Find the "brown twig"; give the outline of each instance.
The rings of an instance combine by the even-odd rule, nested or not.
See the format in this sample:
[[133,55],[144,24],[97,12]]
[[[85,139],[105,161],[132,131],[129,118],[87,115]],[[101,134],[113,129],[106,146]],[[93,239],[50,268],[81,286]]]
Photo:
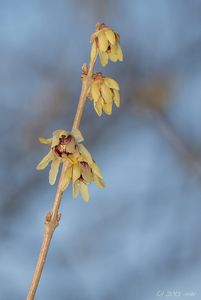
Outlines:
[[197,177],[200,183],[201,181],[201,157],[199,153],[186,141],[181,137],[173,125],[172,125],[167,116],[163,111],[159,111],[156,116],[159,124],[159,128],[160,128],[163,134],[167,139],[168,141],[175,149],[179,154],[185,163],[193,170]]
[[[74,119],[72,129],[79,129],[81,120],[83,113],[83,112],[85,105],[86,99],[89,89],[91,82],[92,77],[94,68],[94,66],[96,59],[92,60],[90,60],[89,69],[87,72],[86,81],[83,81],[82,86],[82,88],[79,101],[77,108],[77,110]],[[85,66],[84,64],[83,66]]]
[[[30,287],[27,297],[27,300],[31,300],[34,299],[35,295],[39,282],[45,262],[48,251],[54,231],[59,224],[59,222],[61,215],[59,212],[59,209],[62,197],[62,182],[69,163],[65,162],[64,161],[60,177],[58,184],[56,193],[51,211],[52,212],[48,212],[45,218],[44,235],[43,241],[34,273]],[[96,57],[94,60],[90,60],[89,69],[87,73],[86,80],[82,80],[82,87],[79,101],[77,109],[73,123],[72,129],[79,129],[81,120],[83,113],[86,101],[86,99],[90,86],[93,73],[94,65],[95,65]]]

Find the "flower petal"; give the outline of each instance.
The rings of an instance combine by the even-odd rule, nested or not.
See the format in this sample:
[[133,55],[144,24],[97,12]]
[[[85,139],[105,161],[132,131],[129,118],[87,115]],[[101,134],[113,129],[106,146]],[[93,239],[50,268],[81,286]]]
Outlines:
[[105,101],[101,96],[98,101],[101,105],[102,107],[104,105]]
[[110,29],[108,30],[106,30],[105,33],[106,36],[109,41],[112,45],[114,45],[116,41],[116,38],[114,32]]
[[117,54],[119,61],[123,61],[123,53],[119,43],[117,45]]
[[75,140],[73,136],[71,136],[71,141],[65,146],[66,148],[66,152],[69,153],[74,153],[75,151]]
[[112,113],[112,102],[106,102],[108,103],[104,103],[103,106],[103,110],[107,115],[111,115]]
[[58,173],[61,160],[60,159],[56,159],[52,161],[51,167],[49,173],[49,183],[52,185],[54,185]]
[[113,101],[112,100],[113,98],[113,94],[109,87],[105,84],[103,83],[101,86],[101,92],[103,99],[107,102]]
[[105,52],[107,50],[108,46],[108,40],[104,32],[105,31],[100,31],[100,33],[98,35],[98,46],[101,52]]
[[114,79],[107,77],[105,79],[104,77],[104,82],[108,87],[113,89],[120,90],[119,84]]
[[37,170],[41,170],[45,168],[46,168],[49,163],[54,157],[51,149],[48,154],[42,158],[42,159],[38,164],[36,167]]
[[93,178],[96,185],[100,188],[105,188],[105,186],[104,182],[101,178],[94,174]]
[[98,51],[100,59],[101,64],[102,66],[106,66],[108,63],[108,54],[105,52]]
[[81,173],[84,180],[87,184],[91,183],[92,179],[92,173],[91,169],[88,164],[85,166],[84,167],[82,163],[80,163]]
[[117,107],[120,107],[120,96],[119,91],[115,90],[113,90],[114,94],[114,102]]
[[59,129],[59,130],[54,131],[53,134],[52,144],[51,146],[52,148],[59,144],[59,138],[63,135],[68,136],[70,133],[68,131]]
[[73,183],[77,180],[78,180],[81,175],[81,172],[80,167],[78,163],[74,164],[73,166],[72,179]]
[[76,140],[77,142],[81,142],[84,141],[84,138],[80,130],[76,128],[74,129],[73,129],[71,133],[72,133],[72,134]]
[[118,55],[117,54],[113,52],[109,52],[108,54],[109,58],[112,62],[117,62],[118,58]]
[[78,196],[80,188],[80,182],[78,179],[72,186],[72,194],[73,198],[76,198]]
[[93,82],[91,87],[91,91],[92,97],[95,101],[99,101],[98,100],[100,96],[100,85],[99,83],[95,83]]
[[118,47],[118,43],[113,44],[115,45],[111,45],[110,50],[112,53],[117,54]]
[[38,137],[39,142],[43,144],[51,144],[52,140],[52,138],[49,138],[47,139],[43,137]]
[[79,144],[78,147],[80,153],[85,160],[86,158],[86,160],[89,164],[93,164],[93,161],[91,155],[84,145],[83,144]]
[[92,170],[93,173],[102,179],[103,179],[103,176],[98,166],[94,161],[91,166]]
[[83,200],[87,202],[89,201],[89,196],[88,187],[85,183],[81,182],[80,185],[80,190]]
[[68,167],[64,176],[62,183],[62,191],[64,191],[68,186],[71,180],[72,176],[72,166],[70,167]]
[[94,108],[96,112],[98,115],[99,116],[103,115],[102,114],[102,106],[99,101],[95,102],[94,100]]

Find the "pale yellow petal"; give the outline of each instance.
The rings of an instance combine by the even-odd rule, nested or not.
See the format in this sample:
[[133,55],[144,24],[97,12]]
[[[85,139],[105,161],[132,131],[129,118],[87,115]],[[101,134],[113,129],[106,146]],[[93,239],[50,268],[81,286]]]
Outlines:
[[52,150],[50,150],[48,154],[44,157],[43,158],[38,164],[36,167],[37,170],[41,170],[45,168],[46,168],[49,163],[54,157],[53,152],[52,154]]
[[93,41],[91,49],[90,57],[91,61],[94,61],[96,59],[97,55],[97,50],[96,41]]
[[107,102],[113,101],[112,100],[113,98],[113,94],[109,87],[105,84],[103,83],[101,86],[101,92],[103,99]]
[[93,162],[91,155],[84,145],[83,144],[79,144],[78,147],[80,153],[85,160],[90,164],[94,163]]
[[78,196],[80,188],[80,181],[79,180],[75,182],[72,186],[72,194],[73,198],[76,198]]
[[89,200],[89,196],[88,187],[85,183],[81,182],[80,185],[80,190],[82,197],[85,202],[88,202]]
[[110,50],[111,53],[117,54],[118,49],[117,45],[118,47],[118,43],[117,43],[113,45],[111,45]]
[[115,31],[116,41],[118,43],[120,43],[120,35],[116,32]]
[[70,178],[68,177],[64,177],[62,181],[62,185],[61,188],[62,192],[66,190],[68,187],[70,182]]
[[98,51],[100,59],[101,64],[102,66],[106,66],[108,63],[108,54],[105,52]]
[[107,115],[111,115],[112,113],[112,102],[107,102],[109,103],[104,103],[103,106],[103,110]]
[[66,161],[70,164],[68,165],[72,165],[74,162],[72,159],[72,155],[74,154],[68,154],[68,156],[66,156],[62,157],[62,160],[63,162]]
[[98,46],[101,52],[105,52],[107,50],[108,46],[108,40],[104,32],[105,31],[100,31],[100,33],[98,35]]
[[84,141],[84,138],[80,130],[78,129],[73,129],[72,132],[72,134],[75,138],[77,142],[81,142]]
[[65,144],[66,150],[66,152],[69,153],[74,153],[75,151],[75,140],[73,136],[71,136],[71,140],[66,146]]
[[110,29],[108,30],[106,30],[105,33],[106,36],[109,41],[112,45],[114,45],[116,41],[116,38],[114,32]]
[[74,164],[73,167],[72,178],[73,184],[78,178],[79,180],[80,175],[81,177],[81,172],[80,167],[78,163]]
[[116,62],[118,59],[118,49],[117,45],[119,44],[115,43],[117,44],[111,45],[110,50],[108,53],[109,57],[110,60],[114,62]]
[[95,102],[94,100],[94,108],[96,112],[98,115],[99,116],[103,115],[102,114],[102,106],[99,101]]
[[119,91],[115,90],[113,90],[114,94],[114,102],[117,107],[120,107],[120,96]]
[[93,173],[99,177],[103,179],[103,176],[98,166],[94,161],[91,166],[92,170]]
[[94,176],[93,176],[95,184],[100,188],[105,188],[105,186],[104,182],[101,178],[94,174]]
[[57,175],[59,170],[60,162],[61,160],[59,159],[55,159],[57,160],[52,161],[51,167],[49,173],[49,182],[51,185],[55,185],[54,184],[56,180]]
[[100,84],[98,83],[94,83],[93,81],[91,88],[91,93],[92,97],[95,101],[99,101],[98,100],[100,96]]
[[43,137],[38,137],[39,142],[43,144],[51,144],[52,142],[52,138],[49,138],[47,139]]
[[105,101],[101,96],[98,101],[101,105],[102,107],[104,105]]
[[117,54],[113,52],[109,52],[108,54],[109,58],[112,62],[117,62],[118,58],[118,55]]
[[119,84],[118,84],[116,80],[112,79],[113,78],[106,77],[105,79],[104,77],[104,82],[108,87],[113,89],[120,90]]
[[72,166],[70,167],[68,167],[64,176],[62,183],[62,191],[64,191],[68,186],[71,180],[72,176]]
[[118,42],[117,49],[117,54],[119,61],[123,61],[123,53],[121,48]]
[[80,164],[81,172],[83,178],[85,182],[89,184],[90,182],[91,184],[92,178],[92,172],[90,167],[88,166],[90,165],[83,165],[82,161]]

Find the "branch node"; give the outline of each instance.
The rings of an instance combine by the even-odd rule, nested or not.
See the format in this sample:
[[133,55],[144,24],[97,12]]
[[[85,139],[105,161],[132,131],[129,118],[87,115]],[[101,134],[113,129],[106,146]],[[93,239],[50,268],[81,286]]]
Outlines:
[[48,212],[45,217],[45,224],[48,224],[50,222],[52,217],[52,213],[50,212]]
[[85,62],[82,66],[82,73],[83,75],[87,75],[88,73],[88,67],[86,63]]

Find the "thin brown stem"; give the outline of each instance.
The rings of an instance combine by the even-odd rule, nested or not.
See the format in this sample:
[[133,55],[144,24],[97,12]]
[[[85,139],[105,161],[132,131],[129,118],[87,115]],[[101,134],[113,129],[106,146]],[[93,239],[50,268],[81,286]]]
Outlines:
[[[27,300],[31,300],[34,299],[35,295],[39,282],[43,269],[46,259],[48,251],[54,231],[59,224],[59,222],[61,215],[59,212],[59,209],[62,197],[62,182],[69,163],[65,162],[63,164],[61,173],[57,188],[56,194],[54,200],[51,212],[47,213],[45,220],[44,236],[37,263],[27,297]],[[73,123],[72,129],[79,129],[81,120],[86,102],[86,98],[90,87],[95,62],[96,58],[92,61],[90,61],[89,68],[86,78],[87,79],[82,81],[82,87],[78,105],[77,109]]]
[[62,191],[61,187],[63,178],[67,167],[67,163],[63,163],[62,169],[57,189],[55,197],[51,211],[46,214],[45,221],[44,232],[44,236],[41,248],[36,266],[35,270],[30,287],[27,297],[27,300],[30,300],[35,299],[34,298],[38,285],[41,275],[45,262],[50,243],[55,229],[58,226],[60,217],[59,210],[60,205],[62,196]]
[[86,99],[90,86],[93,73],[95,61],[96,60],[92,61],[91,59],[89,66],[89,68],[86,79],[87,80],[83,81],[82,88],[79,101],[77,108],[76,114],[73,122],[73,126],[72,129],[79,129],[81,120],[83,113],[85,105]]

